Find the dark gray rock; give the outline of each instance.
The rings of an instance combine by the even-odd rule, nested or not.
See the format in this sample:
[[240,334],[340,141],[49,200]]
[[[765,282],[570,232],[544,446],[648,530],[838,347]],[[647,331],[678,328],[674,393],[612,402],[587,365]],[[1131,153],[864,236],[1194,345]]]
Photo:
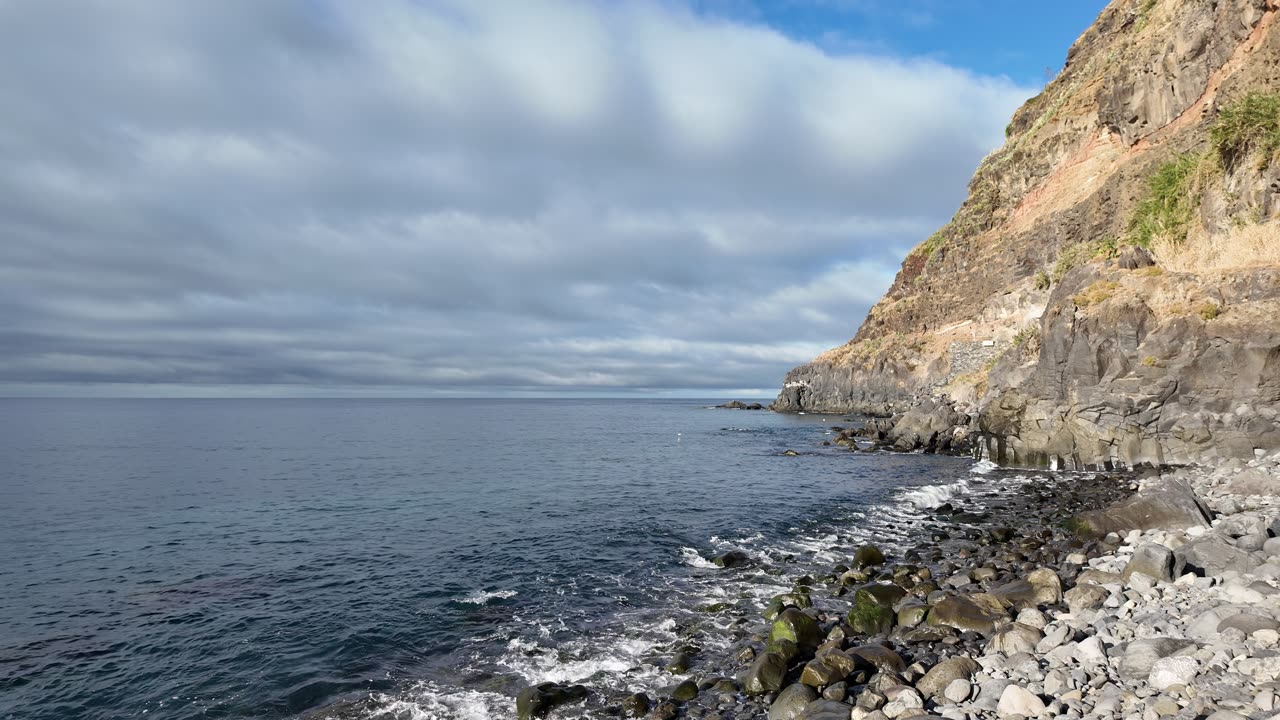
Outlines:
[[1248,572],[1254,564],[1248,552],[1239,549],[1214,536],[1209,536],[1191,542],[1179,549],[1178,554],[1182,558],[1187,570],[1206,577],[1218,576],[1227,571]]
[[1171,582],[1179,576],[1182,568],[1175,554],[1170,548],[1154,543],[1145,543],[1136,548],[1133,555],[1122,574],[1123,580],[1128,581],[1134,572],[1138,572],[1163,582]]
[[520,720],[528,720],[545,716],[559,706],[585,699],[590,692],[583,686],[579,685],[568,686],[550,682],[524,688],[517,696],[517,715]]

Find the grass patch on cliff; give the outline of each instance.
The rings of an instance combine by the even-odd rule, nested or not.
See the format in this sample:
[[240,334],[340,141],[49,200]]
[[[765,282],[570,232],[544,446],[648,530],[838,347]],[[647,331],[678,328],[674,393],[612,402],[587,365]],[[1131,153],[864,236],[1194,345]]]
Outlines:
[[1256,153],[1259,161],[1259,169],[1263,169],[1273,162],[1280,151],[1280,94],[1253,92],[1235,103],[1221,109],[1218,117],[1210,132],[1211,145],[1225,168],[1233,168],[1242,159]]
[[1103,280],[1095,282],[1081,292],[1071,297],[1073,301],[1079,308],[1085,308],[1102,303],[1113,297],[1121,286],[1116,282]]
[[[1078,243],[1067,247],[1061,250],[1047,278],[1053,283],[1059,282],[1070,270],[1098,258],[1114,258],[1118,253],[1118,243],[1114,238],[1099,241]],[[1037,276],[1037,289],[1041,289],[1040,280]]]
[[1225,233],[1196,237],[1194,241],[1178,245],[1161,245],[1154,249],[1159,264],[1174,272],[1202,273],[1207,271],[1238,270],[1260,267],[1280,266],[1280,224],[1270,222],[1231,226]]
[[1139,204],[1129,225],[1128,241],[1135,245],[1149,249],[1161,241],[1177,244],[1184,242],[1200,203],[1201,181],[1206,171],[1205,155],[1185,154],[1161,166],[1149,181],[1147,195]]
[[943,231],[939,230],[913,249],[910,254],[922,256],[926,258],[931,258],[946,242],[946,237]]

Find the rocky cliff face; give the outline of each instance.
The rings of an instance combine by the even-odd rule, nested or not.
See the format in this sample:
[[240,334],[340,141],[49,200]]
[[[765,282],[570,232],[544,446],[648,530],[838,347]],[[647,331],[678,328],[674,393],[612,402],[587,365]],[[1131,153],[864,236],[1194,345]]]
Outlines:
[[909,254],[893,285],[849,342],[790,372],[774,410],[860,412],[883,415],[906,412],[928,398],[947,398],[945,413],[968,415],[980,449],[1002,463],[1089,467],[1187,463],[1280,448],[1280,188],[1280,0],[1115,0],[1070,49],[1062,74],[1013,116],[1006,145],[984,160],[970,183],[970,195],[951,222]]

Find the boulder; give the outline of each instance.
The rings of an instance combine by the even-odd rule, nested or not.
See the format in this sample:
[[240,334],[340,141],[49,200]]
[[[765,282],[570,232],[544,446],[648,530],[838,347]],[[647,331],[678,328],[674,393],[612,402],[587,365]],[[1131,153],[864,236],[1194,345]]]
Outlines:
[[819,699],[810,703],[796,716],[794,720],[849,720],[851,712],[851,707],[843,703],[823,699]]
[[1040,630],[1017,622],[1013,622],[995,630],[986,648],[987,655],[1000,652],[1008,656],[1024,652],[1029,653],[1034,652],[1043,635]]
[[1081,535],[1100,538],[1111,532],[1123,534],[1131,530],[1166,529],[1181,529],[1210,526],[1210,514],[1187,483],[1180,481],[1167,481],[1160,486],[1134,496],[1102,510],[1083,513],[1074,518],[1074,529]]
[[768,714],[768,720],[795,720],[808,704],[818,699],[817,693],[810,687],[803,684],[797,683],[789,686],[782,691],[770,707]]
[[1034,609],[1042,605],[1056,604],[1062,600],[1062,590],[1061,581],[1054,571],[1044,568],[1033,571],[1025,580],[1016,580],[989,591],[1005,606],[1017,610]]
[[557,707],[586,698],[589,692],[584,686],[578,685],[571,686],[549,682],[524,688],[517,696],[517,717],[521,720],[543,717]]
[[677,685],[671,692],[671,699],[681,702],[687,702],[696,698],[699,693],[699,687],[697,683],[691,680],[685,680]]
[[940,662],[928,671],[923,678],[916,682],[916,688],[928,698],[937,698],[949,684],[958,679],[969,680],[980,668],[978,663],[967,657],[955,657]]
[[873,545],[866,545],[858,548],[854,556],[854,565],[859,568],[865,568],[884,564],[886,560],[885,556],[879,548]]
[[1233,546],[1215,536],[1209,536],[1194,541],[1184,546],[1178,551],[1188,571],[1207,577],[1219,576],[1228,571],[1247,573],[1254,565],[1249,553]]
[[898,653],[881,645],[867,644],[854,647],[845,651],[851,658],[859,658],[876,667],[878,671],[888,670],[900,673],[906,671],[906,664]]
[[1002,717],[1019,716],[1026,718],[1035,718],[1047,714],[1047,709],[1041,698],[1020,686],[1011,684],[1006,686],[1000,697],[996,712]]
[[821,659],[815,659],[806,664],[799,679],[800,683],[815,688],[822,688],[844,679],[848,673],[842,673],[839,669],[831,667]]
[[712,563],[721,568],[729,568],[747,565],[751,563],[751,557],[745,552],[738,550],[732,550],[716,556],[712,559]]
[[972,691],[972,686],[970,681],[966,679],[956,679],[947,685],[942,694],[945,699],[952,703],[958,704],[968,699]]
[[1160,659],[1155,662],[1148,677],[1149,684],[1156,689],[1162,691],[1172,686],[1189,684],[1198,672],[1200,663],[1193,657],[1185,656],[1174,656]]
[[625,717],[638,718],[642,717],[648,713],[652,706],[651,699],[644,693],[635,693],[624,699],[622,703],[622,712]]
[[1011,622],[1011,618],[1001,602],[993,596],[983,593],[970,595],[952,596],[937,603],[930,611],[927,622],[931,625],[944,625],[962,631],[974,631],[989,636],[995,629]]
[[781,613],[773,623],[768,640],[770,644],[784,640],[788,640],[796,644],[799,649],[811,651],[822,642],[822,633],[815,620],[796,608],[788,608]]
[[772,652],[765,652],[758,656],[741,678],[742,691],[748,695],[761,695],[773,692],[779,692],[783,686],[783,682],[787,669],[787,661],[782,655]]
[[1104,588],[1096,585],[1086,584],[1079,584],[1065,593],[1064,599],[1072,613],[1076,613],[1082,610],[1090,610],[1100,608],[1110,593]]
[[893,627],[895,615],[891,608],[881,604],[869,594],[855,594],[855,600],[847,615],[847,621],[850,627],[856,632],[868,635],[878,635],[888,633]]
[[1153,543],[1144,543],[1136,548],[1133,555],[1122,573],[1122,579],[1127,582],[1135,572],[1141,573],[1161,582],[1172,582],[1180,575],[1181,565],[1177,562],[1175,553],[1166,546]]
[[1216,629],[1219,634],[1228,629],[1238,629],[1247,636],[1259,630],[1280,630],[1280,623],[1273,618],[1253,614],[1239,613],[1225,618],[1220,621]]

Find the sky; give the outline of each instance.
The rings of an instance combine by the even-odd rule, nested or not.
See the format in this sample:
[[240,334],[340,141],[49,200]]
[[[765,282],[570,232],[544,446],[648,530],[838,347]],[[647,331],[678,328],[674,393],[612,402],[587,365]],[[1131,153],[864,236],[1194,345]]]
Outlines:
[[979,160],[1002,142],[1009,116],[1059,68],[1068,47],[1106,4],[1098,0],[1027,4],[996,0],[222,0],[212,4],[150,0],[0,0],[0,396],[623,396],[771,397],[788,369],[848,339],[892,280],[905,253],[951,217]]

